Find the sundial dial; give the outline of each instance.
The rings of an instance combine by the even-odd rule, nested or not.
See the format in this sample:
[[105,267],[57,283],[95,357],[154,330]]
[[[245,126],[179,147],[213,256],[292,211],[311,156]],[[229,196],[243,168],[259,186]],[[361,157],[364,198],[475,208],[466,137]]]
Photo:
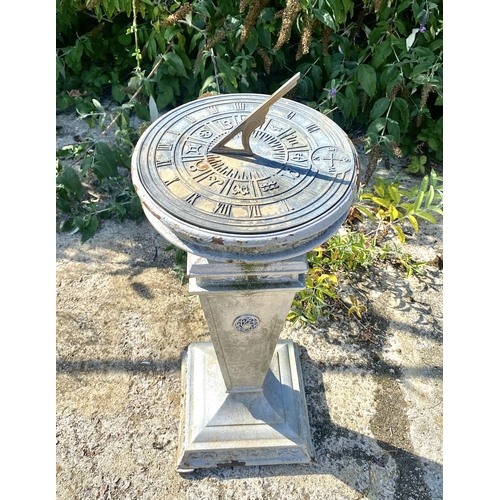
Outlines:
[[332,230],[331,224],[346,215],[352,199],[358,172],[357,157],[346,134],[326,116],[306,106],[282,97],[298,82],[298,73],[271,96],[256,94],[236,94],[212,96],[182,105],[158,119],[142,136],[136,148],[133,165],[139,165],[133,173],[136,189],[141,188],[146,213],[151,210],[157,219],[163,218],[179,239],[178,246],[190,248],[193,241],[197,251],[203,254],[203,241],[207,241],[206,250],[215,258],[212,252],[222,241],[225,253],[242,261],[250,254],[250,260],[274,259],[275,249],[262,244],[262,237],[287,237],[286,232],[293,233],[294,244],[290,241],[289,253],[303,253],[317,245],[314,232],[323,234]]
[[308,267],[305,254],[334,234],[346,218],[356,190],[359,170],[357,155],[347,135],[326,116],[304,105],[283,97],[295,85],[301,75],[297,74],[270,96],[247,93],[207,97],[180,106],[157,119],[144,133],[136,145],[132,159],[132,180],[150,224],[171,243],[188,252],[189,292],[199,297],[213,342],[192,342],[184,354],[182,366],[183,405],[177,464],[177,472],[188,472],[197,468],[295,463],[309,464],[315,454],[310,433],[298,352],[293,342],[279,337],[295,294],[304,288]]

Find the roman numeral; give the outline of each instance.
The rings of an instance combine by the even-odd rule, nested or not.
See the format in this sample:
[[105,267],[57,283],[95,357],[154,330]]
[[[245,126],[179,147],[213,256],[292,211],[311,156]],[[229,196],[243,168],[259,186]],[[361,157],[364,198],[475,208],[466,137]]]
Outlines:
[[315,132],[319,130],[320,130],[319,126],[315,124],[312,124],[307,127],[308,132],[313,133],[311,132]]
[[250,205],[252,206],[248,206],[249,216],[250,217],[252,218],[257,217],[262,217],[262,215],[261,210],[259,205]]
[[294,210],[294,209],[290,204],[287,199],[282,199],[284,200],[280,200],[279,203],[282,209],[287,212]]
[[194,204],[198,198],[200,198],[201,195],[196,193],[193,193],[185,199],[186,202],[192,205],[194,205]]
[[158,168],[167,167],[173,164],[171,159],[166,159],[168,160],[156,161],[156,167]]
[[172,180],[166,181],[164,182],[167,187],[171,185],[173,183],[180,180],[178,177],[174,177]]
[[216,210],[215,208],[214,214],[219,214],[227,217],[231,217],[232,213],[232,205],[230,204],[222,203],[218,203]]

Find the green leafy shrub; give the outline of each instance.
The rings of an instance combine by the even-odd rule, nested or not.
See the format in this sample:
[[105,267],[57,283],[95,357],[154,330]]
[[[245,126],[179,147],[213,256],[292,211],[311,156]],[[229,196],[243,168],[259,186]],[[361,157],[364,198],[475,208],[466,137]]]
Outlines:
[[[401,242],[405,243],[405,235],[402,227],[405,222],[410,223],[414,231],[418,234],[419,226],[418,218],[433,223],[437,222],[432,212],[442,215],[443,196],[442,191],[442,178],[438,176],[436,172],[432,170],[429,175],[424,176],[421,182],[410,189],[400,189],[399,180],[389,180],[381,178],[376,178],[372,193],[360,191],[359,202],[355,204],[356,208],[373,221],[378,221],[377,232],[390,228],[396,232]],[[370,201],[369,206],[362,202]]]
[[[150,0],[60,0],[57,4],[57,77],[58,105],[60,109],[79,104],[74,97],[99,99],[109,94],[120,105],[144,83],[136,109],[148,120],[152,106],[160,111],[194,99],[205,93],[257,92],[270,93],[294,72],[301,71],[302,77],[295,98],[312,106],[329,115],[345,128],[363,128],[367,152],[410,155],[424,152],[440,161],[442,157],[442,68],[443,47],[441,2],[410,0],[262,0],[177,2],[167,3]],[[164,60],[153,76],[145,81],[145,77],[161,56]]]
[[[403,243],[405,225],[418,232],[419,219],[436,222],[431,212],[441,213],[442,189],[431,163],[442,160],[443,44],[442,1],[415,0],[200,0],[192,2],[148,0],[58,0],[56,7],[57,110],[75,110],[92,126],[99,126],[104,133],[114,130],[115,138],[108,146],[102,141],[89,141],[59,150],[56,171],[57,227],[58,231],[80,231],[82,242],[96,234],[100,218],[139,218],[143,210],[130,182],[130,155],[140,133],[129,126],[133,114],[147,123],[173,107],[205,95],[241,92],[270,93],[297,71],[303,75],[291,98],[308,105],[329,116],[350,134],[361,134],[369,161],[363,184],[367,185],[382,156],[412,157],[407,172],[425,176],[419,186],[405,191],[397,181],[376,180],[373,193],[362,191],[356,206],[358,216],[374,220],[376,228],[372,235],[352,231],[336,236],[308,255],[310,266],[305,290],[296,296],[289,320],[312,322],[325,315],[334,317],[336,272],[370,266],[377,259],[393,258],[410,274],[421,266],[398,250],[381,244],[381,235],[391,228]],[[360,317],[364,307],[353,297],[348,314]],[[107,112],[101,103],[105,100],[112,103]]]
[[[306,278],[306,288],[296,294],[287,318],[294,323],[314,324],[321,318],[336,319],[340,317],[338,304],[343,304],[336,287],[340,276],[360,269],[368,269],[377,262],[386,261],[401,267],[408,276],[421,272],[426,262],[417,262],[396,245],[384,241],[389,229],[393,230],[402,244],[407,240],[403,228],[418,234],[419,228],[417,217],[431,223],[436,223],[433,213],[442,214],[442,191],[441,178],[433,171],[410,189],[400,189],[399,180],[389,181],[377,176],[371,192],[359,191],[358,200],[352,205],[350,219],[366,223],[371,221],[375,222],[375,229],[364,232],[348,226],[344,228],[319,247],[307,254],[309,268]],[[360,319],[366,307],[358,302],[357,298],[351,295],[349,299],[351,304],[347,311],[348,316],[354,314]]]
[[[96,142],[85,148],[85,143],[76,146],[66,146],[57,151],[56,176],[56,187],[57,231],[80,231],[82,243],[94,236],[98,228],[99,220],[113,218],[122,221],[126,218],[139,219],[143,214],[141,203],[131,182],[129,173],[130,159],[130,150],[116,145],[112,148],[105,142]],[[78,166],[74,166],[70,161],[83,153],[83,157]]]

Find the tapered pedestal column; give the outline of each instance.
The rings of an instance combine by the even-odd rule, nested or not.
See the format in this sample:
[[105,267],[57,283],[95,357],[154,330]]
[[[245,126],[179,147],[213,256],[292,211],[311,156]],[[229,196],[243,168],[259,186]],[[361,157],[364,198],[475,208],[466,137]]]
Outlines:
[[213,342],[191,344],[183,358],[183,388],[184,404],[178,460],[178,472],[185,472],[197,468],[230,465],[265,465],[279,463],[309,463],[313,455],[300,365],[296,348],[292,341],[278,339],[295,293],[304,288],[304,276],[307,271],[305,257],[262,265],[245,265],[214,262],[188,254],[188,273],[190,277],[190,292],[199,296]]

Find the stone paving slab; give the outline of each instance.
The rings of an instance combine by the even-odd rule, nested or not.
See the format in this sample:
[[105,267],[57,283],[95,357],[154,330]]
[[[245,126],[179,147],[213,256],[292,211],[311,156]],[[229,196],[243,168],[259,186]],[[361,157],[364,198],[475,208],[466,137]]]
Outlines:
[[[295,340],[299,349],[313,443],[317,460],[311,465],[283,465],[205,469],[182,475],[175,471],[179,429],[181,392],[180,375],[182,353],[190,343],[210,341],[202,309],[175,271],[174,252],[165,252],[166,243],[144,219],[141,223],[107,221],[95,237],[82,245],[78,235],[57,235],[57,441],[57,500],[90,499],[221,499],[436,500],[442,497],[442,271],[431,265],[423,276],[406,278],[399,269],[389,266],[378,268],[340,283],[342,294],[355,293],[368,308],[371,326],[369,331],[353,318],[300,329],[287,323],[280,338]],[[430,262],[443,249],[439,226],[422,232],[409,246]]]

